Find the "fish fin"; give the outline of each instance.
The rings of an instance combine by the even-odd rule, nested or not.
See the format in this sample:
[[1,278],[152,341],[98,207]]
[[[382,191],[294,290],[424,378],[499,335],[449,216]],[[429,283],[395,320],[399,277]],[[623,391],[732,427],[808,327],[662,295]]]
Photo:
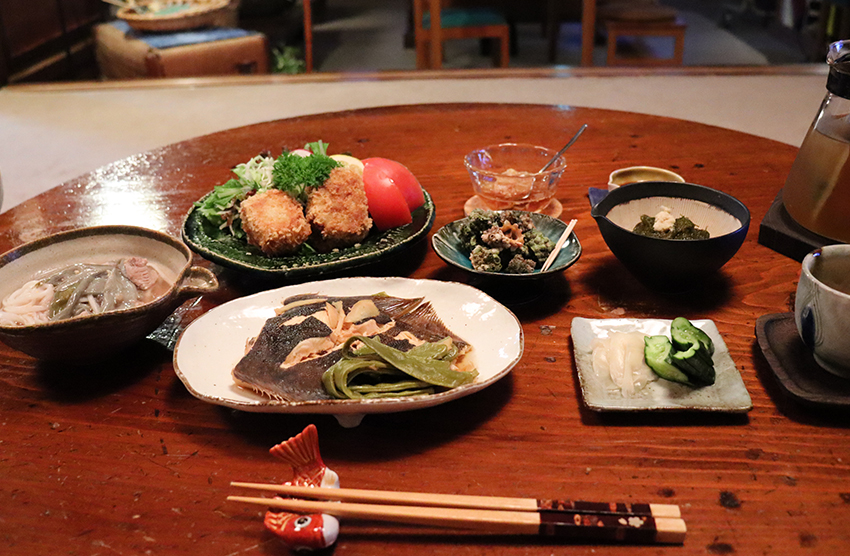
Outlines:
[[439,317],[430,302],[426,302],[419,305],[402,319],[396,321],[400,328],[409,328],[421,339],[428,341],[438,341],[446,337],[450,337],[460,349],[461,349],[469,344],[463,340],[451,331]]
[[382,293],[370,297],[374,302],[378,309],[392,318],[398,320],[417,308],[422,302],[424,298],[401,298],[389,296]]
[[286,399],[286,396],[280,394],[270,390],[265,389],[253,384],[241,380],[232,373],[232,377],[237,386],[253,391],[258,394],[269,397],[277,401],[281,401],[292,402],[297,400]]
[[[313,481],[317,476],[321,482],[321,476],[327,468],[324,463],[319,452],[318,434],[316,426],[311,423],[299,434],[271,448],[270,453],[289,464],[293,469],[296,478],[291,482]],[[318,486],[318,483],[312,485]]]

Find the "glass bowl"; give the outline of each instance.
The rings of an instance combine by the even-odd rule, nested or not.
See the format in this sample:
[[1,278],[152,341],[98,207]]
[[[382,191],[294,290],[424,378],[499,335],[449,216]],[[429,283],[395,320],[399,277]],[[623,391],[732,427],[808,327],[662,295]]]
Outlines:
[[555,199],[558,183],[567,165],[564,156],[560,156],[547,170],[540,171],[558,152],[554,150],[529,144],[511,143],[503,143],[474,150],[465,156],[464,163],[472,182],[475,195],[464,205],[467,216],[475,207],[490,210],[519,210],[542,213],[556,218],[561,212],[560,203]]

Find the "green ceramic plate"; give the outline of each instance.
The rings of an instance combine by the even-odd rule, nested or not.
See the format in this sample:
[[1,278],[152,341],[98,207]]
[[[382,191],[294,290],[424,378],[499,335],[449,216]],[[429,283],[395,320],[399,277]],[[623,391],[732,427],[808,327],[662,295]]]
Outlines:
[[338,271],[376,262],[388,255],[411,245],[430,230],[435,218],[435,207],[429,194],[425,191],[425,204],[412,213],[413,220],[410,224],[382,232],[373,229],[359,245],[324,253],[272,257],[265,255],[257,248],[240,239],[229,237],[218,239],[211,235],[212,227],[193,206],[185,218],[182,231],[183,239],[192,250],[207,259],[226,267],[268,277],[291,278],[305,276],[315,277],[329,272]]
[[[537,270],[527,274],[511,274],[499,272],[487,272],[473,269],[468,255],[463,248],[460,238],[460,229],[468,219],[464,218],[450,223],[438,230],[432,237],[432,246],[437,255],[447,263],[451,265],[476,275],[503,278],[509,280],[523,280],[536,279],[563,271],[577,261],[581,255],[582,247],[574,232],[570,234],[552,265],[543,273]],[[529,213],[536,228],[556,243],[568,225],[561,220],[537,213]]]

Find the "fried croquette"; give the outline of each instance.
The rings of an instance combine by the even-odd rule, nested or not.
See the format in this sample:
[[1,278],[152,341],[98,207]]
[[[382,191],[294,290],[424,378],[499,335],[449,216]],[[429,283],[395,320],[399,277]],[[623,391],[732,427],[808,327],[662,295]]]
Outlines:
[[304,215],[302,205],[289,194],[279,190],[272,189],[255,194],[241,202],[240,212],[242,227],[246,234],[248,243],[259,247],[266,255],[275,256],[294,253],[310,236],[311,228]]
[[362,174],[358,168],[346,166],[333,169],[322,187],[312,192],[308,199],[306,214],[307,221],[312,225],[313,233],[312,245],[321,251],[354,245],[366,237],[373,223],[369,216],[367,199]]

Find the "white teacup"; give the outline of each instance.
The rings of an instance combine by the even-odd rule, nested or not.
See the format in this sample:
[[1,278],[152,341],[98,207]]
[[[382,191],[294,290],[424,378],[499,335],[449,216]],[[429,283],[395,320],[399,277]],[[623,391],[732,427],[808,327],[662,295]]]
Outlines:
[[797,329],[803,341],[813,352],[815,360],[825,369],[837,375],[850,378],[850,244],[829,245],[808,254],[803,260],[802,269],[795,300],[795,318]]

